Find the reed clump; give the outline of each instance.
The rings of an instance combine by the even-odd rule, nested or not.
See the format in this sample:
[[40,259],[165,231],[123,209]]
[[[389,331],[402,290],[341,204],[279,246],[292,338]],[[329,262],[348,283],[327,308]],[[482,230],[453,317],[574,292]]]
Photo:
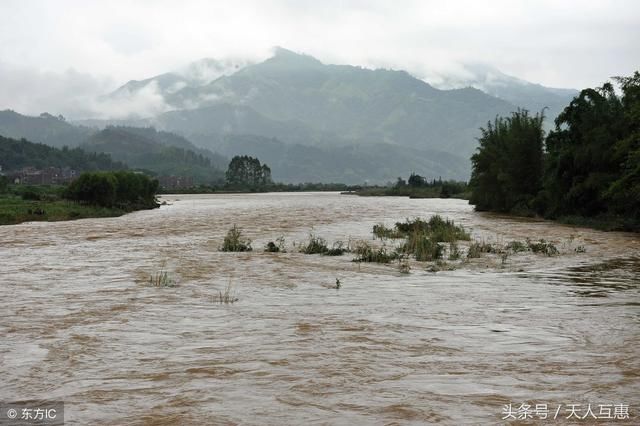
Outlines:
[[236,296],[235,289],[230,279],[224,290],[219,290],[217,295],[212,296],[212,302],[222,304],[232,304],[239,300]]
[[162,270],[154,274],[150,275],[149,280],[149,285],[156,287],[175,287],[178,285],[173,278],[166,271],[162,271]]
[[235,224],[228,232],[224,239],[223,244],[221,251],[226,252],[243,252],[252,251],[251,243],[250,239],[243,238],[241,231]]
[[400,247],[400,251],[407,254],[412,254],[417,261],[434,261],[443,257],[444,249],[435,239],[431,238],[427,234],[416,231],[408,236],[404,244]]
[[373,226],[373,233],[375,237],[382,239],[398,239],[403,237],[403,234],[396,229],[387,227],[383,224],[377,224]]

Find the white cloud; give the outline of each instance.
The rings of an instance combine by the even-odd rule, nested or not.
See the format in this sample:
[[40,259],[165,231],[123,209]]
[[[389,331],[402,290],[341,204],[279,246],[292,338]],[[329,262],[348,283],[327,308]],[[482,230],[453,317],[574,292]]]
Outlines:
[[[464,73],[461,63],[488,63],[510,75],[551,86],[580,88],[600,84],[612,75],[630,74],[640,63],[640,2],[633,0],[602,1],[498,0],[483,2],[472,0],[451,1],[429,0],[384,1],[240,0],[229,1],[189,0],[178,2],[166,0],[110,1],[64,0],[5,0],[0,3],[0,59],[12,69],[28,70],[39,75],[56,72],[59,91],[66,83],[71,87],[75,78],[87,93],[92,85],[107,87],[133,79],[141,79],[179,68],[199,58],[235,58],[258,61],[267,57],[271,47],[277,45],[313,55],[324,62],[405,69],[423,76]],[[15,108],[41,109],[36,102],[54,98],[51,90],[42,87],[37,94],[27,85],[18,90],[7,86],[10,78],[0,74],[0,100]],[[82,94],[65,93],[60,110],[75,110],[73,103],[82,101]],[[69,68],[82,71],[73,77],[68,73]],[[150,95],[148,105],[156,105]],[[5,92],[14,92],[10,100]]]

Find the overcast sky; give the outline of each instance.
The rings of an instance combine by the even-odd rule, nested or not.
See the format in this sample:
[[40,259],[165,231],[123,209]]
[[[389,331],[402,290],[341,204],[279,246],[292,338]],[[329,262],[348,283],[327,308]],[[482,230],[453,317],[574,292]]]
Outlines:
[[55,109],[72,114],[78,105],[131,79],[141,79],[178,68],[191,61],[206,57],[221,58],[233,57],[257,60],[267,57],[271,48],[276,45],[312,55],[325,62],[405,69],[427,79],[460,72],[460,64],[479,62],[489,64],[510,75],[549,86],[579,88],[598,85],[613,75],[628,75],[640,67],[640,0],[570,1],[565,0],[537,1],[459,1],[451,0],[429,1],[371,1],[303,0],[299,1],[191,0],[118,1],[64,0],[49,1],[1,0],[0,5],[0,109],[10,108],[26,113]]

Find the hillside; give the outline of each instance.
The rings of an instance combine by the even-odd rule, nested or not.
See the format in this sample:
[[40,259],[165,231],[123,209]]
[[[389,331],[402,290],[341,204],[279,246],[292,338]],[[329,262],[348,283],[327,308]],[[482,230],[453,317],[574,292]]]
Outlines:
[[75,147],[79,145],[96,131],[83,126],[72,125],[60,117],[55,117],[49,113],[44,113],[37,117],[23,115],[11,110],[0,111],[0,135],[7,137],[19,139],[24,138],[30,141],[41,143],[56,147]]
[[432,150],[420,150],[412,148],[400,148],[396,145],[384,144],[368,144],[328,145],[319,147],[299,144],[284,143],[276,139],[250,135],[230,135],[219,136],[215,140],[211,136],[193,135],[193,140],[202,144],[210,144],[219,152],[229,157],[237,155],[249,155],[256,156],[271,167],[274,180],[280,182],[298,183],[303,182],[339,182],[349,184],[377,183],[394,182],[398,176],[406,175],[412,171],[423,173],[429,170],[430,176],[462,179],[466,178],[467,162],[459,157],[448,153]]
[[570,102],[579,92],[579,90],[547,87],[510,76],[490,66],[482,64],[467,64],[464,69],[468,75],[464,78],[449,76],[438,76],[437,87],[445,89],[473,87],[493,96],[504,100],[516,106],[527,109],[533,113],[538,112],[545,108],[546,127],[551,128],[556,117]]
[[89,153],[79,148],[70,149],[65,147],[61,149],[38,143],[30,142],[24,139],[19,140],[0,136],[0,165],[3,171],[14,171],[30,166],[39,169],[50,167],[69,167],[77,171],[94,170],[118,170],[127,168],[125,164],[113,160],[108,154],[100,153]]
[[87,151],[107,153],[115,159],[127,163],[130,167],[144,169],[160,175],[176,175],[192,177],[196,183],[214,183],[223,179],[223,172],[215,165],[226,162],[222,157],[209,152],[205,154],[187,148],[193,146],[185,140],[182,147],[166,144],[159,141],[170,138],[174,141],[176,137],[149,129],[139,129],[123,127],[108,127],[95,134],[86,142],[80,146]]

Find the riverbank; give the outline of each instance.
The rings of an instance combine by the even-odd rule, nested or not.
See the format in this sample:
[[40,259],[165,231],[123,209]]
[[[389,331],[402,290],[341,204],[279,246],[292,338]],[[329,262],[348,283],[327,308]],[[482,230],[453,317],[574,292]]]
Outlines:
[[344,195],[373,196],[399,196],[419,199],[434,198],[454,198],[468,200],[470,195],[468,192],[454,193],[443,193],[441,187],[417,187],[417,188],[406,186],[404,187],[368,187],[360,188],[347,192],[343,192]]
[[[0,193],[0,225],[10,225],[34,221],[64,221],[89,218],[117,217],[134,211],[151,209],[159,207],[155,197],[147,199],[133,197],[129,200],[117,200],[107,205],[101,205],[95,202],[69,200],[65,192],[67,187],[60,185],[10,185],[5,188],[4,193]],[[89,193],[96,193],[92,189]]]
[[60,221],[90,218],[117,217],[127,213],[130,211],[117,208],[110,208],[85,205],[65,200],[27,200],[15,195],[4,195],[0,197],[0,225],[9,225],[33,221]]

